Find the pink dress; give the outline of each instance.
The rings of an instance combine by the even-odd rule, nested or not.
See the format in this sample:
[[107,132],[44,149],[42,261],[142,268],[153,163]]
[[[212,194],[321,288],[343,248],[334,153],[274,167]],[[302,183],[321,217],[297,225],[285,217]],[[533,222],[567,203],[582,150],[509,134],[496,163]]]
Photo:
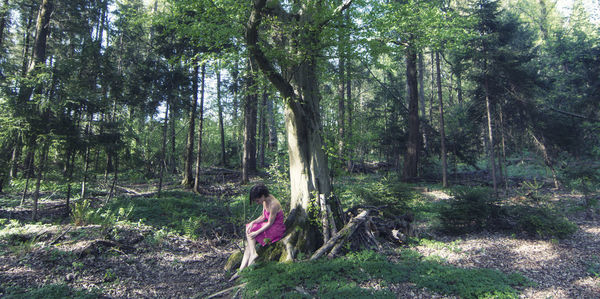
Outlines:
[[[282,209],[277,214],[274,223],[266,230],[255,237],[255,240],[260,243],[264,246],[268,244],[273,243],[281,239],[284,235],[286,229],[284,223],[284,214]],[[267,221],[256,223],[255,222],[249,232],[256,231],[268,224],[268,221],[270,214],[268,211],[263,209],[263,216]],[[249,223],[245,225],[248,227]]]

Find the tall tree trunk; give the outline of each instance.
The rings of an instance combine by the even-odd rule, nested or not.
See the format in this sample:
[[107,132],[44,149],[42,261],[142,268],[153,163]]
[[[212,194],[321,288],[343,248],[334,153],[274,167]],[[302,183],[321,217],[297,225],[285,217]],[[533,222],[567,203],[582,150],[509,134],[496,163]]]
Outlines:
[[66,205],[65,203],[66,211],[65,215],[70,213],[70,202],[72,190],[72,184],[74,168],[75,157],[76,153],[74,149],[70,149],[69,151],[67,163],[67,186]]
[[274,101],[273,97],[269,97],[267,98],[266,109],[266,115],[268,119],[268,131],[269,139],[268,146],[270,150],[276,150],[277,148],[278,141],[277,130],[274,111]]
[[23,145],[21,135],[21,133],[19,133],[16,138],[11,157],[9,176],[11,179],[16,178],[18,173],[19,160],[21,159],[21,153]]
[[445,134],[444,119],[443,100],[442,93],[441,72],[439,52],[436,52],[436,60],[437,78],[438,98],[439,102],[440,124],[441,149],[442,173],[442,181],[443,187],[448,187],[447,178],[447,164],[446,157]]
[[[171,102],[170,109],[169,127],[170,131],[170,153],[168,163],[168,168],[172,174],[177,174],[177,168],[175,156],[176,156],[176,133],[175,129],[176,123],[177,118],[175,117],[176,113],[176,109],[175,105]],[[179,97],[179,92],[178,95]]]
[[[221,146],[221,153],[220,157],[221,159],[220,164],[225,167],[226,165],[226,161],[225,138],[224,126],[223,113],[223,106],[221,96],[221,80],[220,69],[217,69],[216,73],[217,79],[217,95],[218,115],[219,127]],[[217,66],[217,68],[220,68],[220,62]]]
[[345,104],[345,97],[346,93],[345,84],[346,79],[345,72],[345,64],[346,58],[344,42],[344,37],[342,33],[339,36],[338,52],[339,58],[339,74],[338,107],[338,153],[339,159],[344,160],[345,146],[344,142],[345,140],[345,111],[346,113]]
[[205,63],[202,63],[201,68],[201,77],[200,98],[199,117],[198,140],[197,147],[198,149],[196,159],[196,164],[194,184],[194,192],[200,192],[200,180],[201,166],[202,148],[204,116],[204,105],[205,83]]
[[259,141],[260,139],[259,146],[258,163],[262,169],[265,167],[265,157],[267,134],[266,129],[267,131],[266,118],[266,104],[268,100],[269,96],[265,85],[262,96],[262,102],[260,108],[259,132]]
[[458,73],[457,75],[456,73],[457,79],[457,98],[459,106],[462,106],[463,102],[462,85],[462,78],[460,73]]
[[163,185],[164,174],[166,170],[167,166],[166,147],[167,149],[167,136],[169,120],[169,103],[168,100],[165,109],[164,120],[163,125],[162,144],[161,153],[160,166],[159,183],[158,187],[157,196],[161,198],[161,194]]
[[35,150],[35,143],[30,136],[27,148],[28,150],[25,161],[26,169],[25,171],[26,181],[22,194],[20,205],[22,206],[24,203],[27,193],[29,185],[30,179],[34,173]]
[[4,38],[4,32],[10,15],[9,13],[8,0],[4,0],[1,8],[0,9],[0,48],[1,50]]
[[[290,211],[286,220],[287,234],[282,241],[286,248],[286,259],[293,259],[297,251],[312,252],[321,244],[323,235],[331,235],[334,231],[331,226],[320,229],[310,221],[308,211],[311,204],[319,204],[319,200],[325,201],[325,206],[330,205],[331,185],[321,132],[319,81],[317,77],[317,61],[318,51],[306,50],[305,45],[318,46],[320,41],[320,30],[305,30],[302,35],[288,35],[292,53],[302,53],[302,61],[289,65],[284,65],[281,70],[286,76],[279,72],[265,55],[258,43],[260,26],[266,5],[266,0],[256,0],[246,30],[246,39],[249,51],[271,83],[276,87],[285,101],[285,121],[287,134],[290,169],[290,182],[291,188]],[[301,13],[294,23],[303,28],[315,25],[309,10]],[[330,208],[321,209],[321,219],[331,217]],[[280,6],[277,12],[282,15],[282,20],[292,20]],[[292,78],[289,82],[286,78]]]
[[493,133],[492,120],[491,103],[489,95],[489,87],[487,69],[487,65],[483,68],[486,70],[484,82],[485,95],[486,107],[487,123],[488,137],[488,145],[489,159],[491,166],[491,175],[493,184],[493,188],[497,197],[497,182],[496,171],[495,154]]
[[[35,68],[44,64],[46,59],[46,44],[48,35],[50,31],[49,25],[53,7],[52,0],[43,0],[38,15],[36,25],[36,35],[32,53],[33,55],[32,60],[27,70],[27,76],[31,77],[35,76]],[[21,103],[25,103],[31,97],[34,87],[26,84],[21,86],[19,93],[19,99]]]
[[29,64],[29,58],[30,40],[31,28],[33,21],[35,10],[35,5],[30,5],[30,11],[28,16],[24,34],[23,41],[24,45],[22,55],[22,60],[21,75],[26,77]]
[[408,129],[409,133],[404,163],[403,180],[410,180],[416,178],[418,175],[418,155],[420,142],[418,108],[418,89],[417,68],[416,64],[417,56],[415,50],[408,47],[406,55],[406,73],[408,86],[409,102]]
[[[351,142],[353,133],[353,113],[352,90],[352,66],[350,58],[346,63],[346,100],[347,116],[348,122],[346,128],[346,140]],[[350,146],[346,146],[347,163],[346,167],[349,172],[352,172],[353,165],[352,161],[353,157],[353,148]],[[349,14],[344,15],[349,23]]]
[[118,179],[118,170],[119,164],[118,166],[119,160],[118,153],[114,153],[115,158],[113,159],[115,160],[114,165],[114,175],[109,194],[107,198],[106,203],[110,202],[114,194],[114,192]]
[[81,187],[80,199],[85,199],[86,193],[88,174],[89,167],[90,161],[90,141],[92,133],[91,132],[91,124],[93,116],[90,112],[87,118],[87,122],[85,132],[86,140],[87,138],[85,149],[83,153],[84,157],[84,168],[83,179]]
[[256,171],[256,136],[257,114],[258,90],[256,84],[256,76],[257,68],[256,63],[253,58],[250,58],[248,64],[247,93],[246,99],[244,103],[244,141],[243,148],[242,171],[242,183],[246,184],[248,181],[249,174]]
[[508,181],[507,164],[506,151],[505,132],[504,123],[503,110],[501,106],[499,109],[500,123],[501,137],[502,155],[502,159],[500,165],[500,172],[502,175],[504,181],[504,185],[505,193],[507,192],[508,188]]
[[[427,115],[426,114],[425,104],[424,83],[424,75],[425,71],[423,54],[421,50],[418,55],[418,78],[419,94],[420,116],[421,118],[426,119]],[[427,131],[423,129],[423,146],[426,153],[428,150],[428,144]]]
[[47,161],[50,142],[48,141],[44,141],[44,145],[42,151],[42,159],[40,159],[40,163],[38,169],[36,185],[34,194],[33,199],[33,213],[32,217],[33,221],[38,221],[38,205],[40,190],[41,183],[45,169],[46,161]]
[[190,119],[186,144],[184,177],[181,184],[189,188],[193,187],[193,162],[195,130],[195,126],[196,114],[198,98],[198,83],[199,67],[197,63],[195,63],[193,74],[193,81],[192,93],[193,91],[192,102],[190,103],[189,114],[189,119]]

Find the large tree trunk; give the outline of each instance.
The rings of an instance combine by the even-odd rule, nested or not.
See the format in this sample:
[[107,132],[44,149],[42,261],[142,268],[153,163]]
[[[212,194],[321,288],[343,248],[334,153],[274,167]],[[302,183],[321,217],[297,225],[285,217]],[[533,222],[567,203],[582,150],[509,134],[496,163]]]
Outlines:
[[30,10],[27,21],[24,31],[23,41],[22,62],[21,72],[22,76],[26,76],[29,64],[29,54],[30,44],[31,26],[33,25],[33,21],[35,9],[35,5],[31,5]]
[[[328,207],[331,191],[331,183],[321,134],[320,103],[316,63],[318,52],[312,47],[318,47],[320,43],[320,30],[306,30],[305,26],[312,26],[316,25],[310,14],[310,9],[305,11],[294,20],[280,7],[273,7],[283,20],[298,25],[303,34],[292,34],[288,36],[291,55],[302,54],[303,59],[292,65],[280,65],[285,76],[273,66],[273,60],[266,57],[259,44],[259,30],[267,0],[256,0],[246,30],[246,40],[250,54],[270,81],[278,90],[285,101],[285,124],[288,138],[291,188],[290,211],[286,220],[287,233],[283,240],[286,248],[286,259],[293,259],[297,251],[312,252],[323,242],[323,237],[335,233],[330,226],[320,228],[309,219],[316,215],[309,215],[309,205],[318,204],[321,199],[325,204],[321,211],[321,218],[331,219]],[[349,0],[344,3],[349,5]]]
[[417,73],[417,69],[416,64],[417,56],[414,49],[408,48],[406,55],[406,71],[408,88],[409,102],[408,129],[409,133],[404,163],[403,180],[410,180],[416,178],[418,175],[418,157],[420,141],[419,128],[418,94]]
[[258,92],[256,84],[256,64],[252,58],[250,58],[248,63],[247,94],[244,104],[244,139],[243,148],[242,171],[242,183],[246,184],[248,181],[249,174],[256,171],[256,137],[257,115]]
[[201,168],[202,146],[203,129],[204,119],[204,105],[205,83],[205,62],[201,66],[201,77],[200,98],[199,117],[198,140],[197,147],[198,149],[196,159],[196,164],[194,184],[194,191],[199,193],[200,189],[200,176]]
[[[175,117],[176,113],[176,109],[175,105],[171,102],[170,109],[169,125],[170,137],[170,153],[168,163],[169,169],[172,174],[177,174],[176,153],[176,132],[175,130],[177,118]],[[178,97],[180,92],[177,92]]]
[[190,103],[189,114],[190,123],[189,124],[186,145],[185,158],[184,177],[181,184],[190,189],[193,185],[193,162],[195,130],[195,123],[197,106],[198,98],[198,83],[199,67],[196,62],[194,67],[193,76],[193,85],[192,90],[193,94],[192,98],[192,102]]
[[437,89],[439,104],[440,133],[441,141],[441,151],[442,173],[442,183],[443,187],[447,187],[447,164],[446,157],[445,134],[444,120],[443,99],[442,94],[441,73],[439,52],[436,52],[436,59],[435,64],[436,62],[437,76]]

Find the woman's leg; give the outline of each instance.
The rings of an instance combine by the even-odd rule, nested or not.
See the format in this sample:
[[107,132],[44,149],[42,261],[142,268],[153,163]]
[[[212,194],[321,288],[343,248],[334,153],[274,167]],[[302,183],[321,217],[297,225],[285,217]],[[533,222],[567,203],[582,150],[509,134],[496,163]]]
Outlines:
[[257,252],[256,251],[256,240],[253,238],[247,237],[248,241],[249,249],[248,247],[249,257],[248,262],[247,266],[248,266],[252,265],[255,260],[258,256]]

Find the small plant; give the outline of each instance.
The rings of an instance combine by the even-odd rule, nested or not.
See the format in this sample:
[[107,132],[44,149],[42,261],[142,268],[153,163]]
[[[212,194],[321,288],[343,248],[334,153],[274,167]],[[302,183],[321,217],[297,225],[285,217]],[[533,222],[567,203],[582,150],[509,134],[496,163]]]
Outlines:
[[587,272],[592,276],[596,278],[600,278],[600,256],[593,256],[592,259],[587,262]]
[[556,238],[563,239],[573,234],[577,229],[577,225],[548,208],[544,207],[515,206],[510,209],[510,212],[516,220],[517,225],[514,228],[528,233],[531,235],[536,235],[543,238]]

